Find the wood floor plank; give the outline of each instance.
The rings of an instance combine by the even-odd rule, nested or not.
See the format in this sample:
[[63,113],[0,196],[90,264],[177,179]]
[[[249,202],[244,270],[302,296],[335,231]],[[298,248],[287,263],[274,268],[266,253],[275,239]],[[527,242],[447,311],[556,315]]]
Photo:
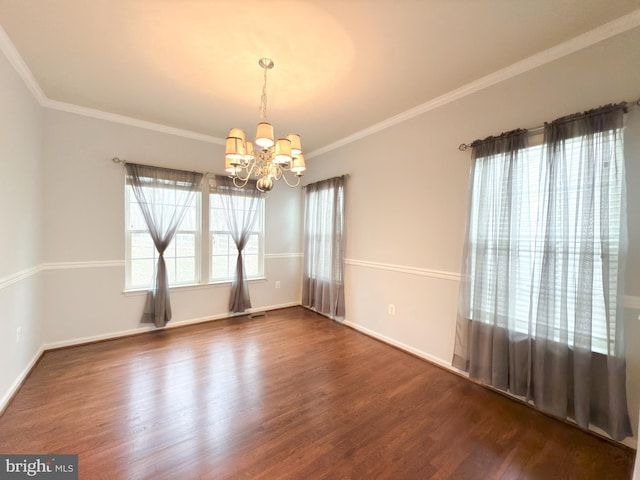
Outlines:
[[46,352],[0,419],[0,453],[78,453],[80,478],[85,479],[429,479],[542,479],[616,480],[630,478],[635,452],[574,428],[353,330],[299,307],[270,312],[267,317],[231,319]]

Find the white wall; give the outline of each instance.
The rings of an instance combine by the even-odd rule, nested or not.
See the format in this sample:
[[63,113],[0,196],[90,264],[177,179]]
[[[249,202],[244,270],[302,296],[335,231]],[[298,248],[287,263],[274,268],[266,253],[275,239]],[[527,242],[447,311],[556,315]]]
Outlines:
[[[82,339],[99,338],[138,329],[144,294],[124,294],[124,169],[110,160],[115,156],[134,162],[198,171],[221,173],[224,167],[223,146],[55,110],[46,110],[45,116],[44,156],[45,172],[45,218],[44,222],[46,271],[44,275],[44,297],[47,344],[65,344]],[[266,199],[266,280],[249,282],[253,309],[270,308],[300,303],[300,192],[278,184]],[[227,316],[230,284],[175,288],[171,293],[173,316],[172,324]],[[281,281],[281,289],[275,289],[275,280]]]
[[[467,197],[470,155],[457,150],[458,144],[521,127],[535,127],[560,116],[614,102],[636,99],[640,93],[640,29],[636,29],[404,122],[310,160],[308,182],[345,173],[351,174],[347,186],[346,315],[347,323],[444,365],[450,365],[453,351],[456,313]],[[635,208],[640,202],[640,107],[629,114],[626,141],[630,234],[626,311],[629,409],[634,427],[638,424],[640,397],[640,324],[636,319],[640,310],[640,219]],[[395,305],[395,317],[388,314],[389,303]]]
[[[43,120],[41,109],[4,56],[0,55],[0,148],[0,218],[2,222],[2,233],[0,239],[0,366],[0,410],[35,358],[43,342],[41,308],[41,283],[36,273],[42,260],[42,193],[43,177],[41,157]],[[21,328],[21,337],[18,343],[16,334]]]

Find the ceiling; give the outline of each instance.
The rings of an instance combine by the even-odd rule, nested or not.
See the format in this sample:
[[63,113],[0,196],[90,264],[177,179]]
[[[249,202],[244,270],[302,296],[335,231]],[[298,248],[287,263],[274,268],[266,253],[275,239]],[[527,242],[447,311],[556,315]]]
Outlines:
[[257,59],[267,56],[273,59],[276,67],[268,75],[268,118],[274,125],[277,137],[299,132],[306,152],[316,151],[472,83],[504,68],[583,35],[610,21],[627,16],[616,28],[624,30],[640,24],[640,0],[144,0],[0,0],[0,23],[10,40],[2,49],[14,47],[45,101],[58,107],[77,106],[136,119],[223,139],[231,126],[243,127],[252,137],[258,118],[263,74]]

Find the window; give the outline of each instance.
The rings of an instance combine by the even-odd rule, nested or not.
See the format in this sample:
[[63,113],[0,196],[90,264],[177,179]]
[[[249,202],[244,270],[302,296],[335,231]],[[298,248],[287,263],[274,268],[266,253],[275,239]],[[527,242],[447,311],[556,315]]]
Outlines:
[[[220,194],[211,193],[209,197],[210,213],[210,282],[232,280],[235,272],[237,256],[237,249],[232,238]],[[248,279],[263,277],[264,219],[264,197],[258,199],[258,208],[257,217],[251,234],[243,252],[244,268]],[[232,199],[239,220],[249,207],[250,203],[249,197],[237,196]]]
[[336,185],[330,182],[324,183],[318,181],[318,185],[307,186],[305,201],[305,245],[309,247],[309,251],[305,253],[308,277],[317,280],[342,283],[342,270],[335,267],[336,263],[342,261],[341,257],[343,250],[342,244],[344,236],[344,188],[343,183]]
[[[146,288],[151,284],[156,266],[158,254],[130,185],[127,184],[125,197],[126,203],[126,242],[127,248],[126,289]],[[199,261],[198,234],[200,226],[198,211],[200,202],[200,193],[193,198],[173,239],[164,254],[169,282],[170,286],[198,283],[199,278]],[[175,199],[171,198],[172,192],[168,190],[166,195],[161,195],[167,207],[175,207]]]
[[[477,234],[486,220],[480,213],[483,203],[479,192],[486,191],[479,184],[506,174],[497,156],[493,166],[491,157],[477,160],[474,179],[470,229],[471,304],[481,307],[470,312],[472,319],[487,320],[501,314],[499,304],[490,290],[476,287],[476,267],[481,260],[484,270],[496,268],[489,276],[499,276],[497,268],[508,263],[510,275],[508,309],[511,329],[526,335],[532,335],[530,320],[538,315],[541,275],[541,265],[544,255],[562,255],[566,260],[566,272],[556,271],[557,285],[563,277],[566,283],[567,301],[563,304],[556,302],[554,316],[560,317],[559,308],[567,308],[567,318],[573,319],[582,317],[575,309],[579,306],[577,278],[583,256],[593,257],[593,285],[591,289],[592,351],[606,354],[611,337],[608,332],[603,285],[597,280],[604,275],[617,276],[617,261],[612,261],[606,273],[602,260],[603,242],[607,241],[611,257],[617,259],[619,251],[622,187],[621,177],[607,172],[608,164],[603,165],[603,173],[591,179],[596,183],[593,205],[607,205],[607,208],[595,208],[591,225],[584,225],[580,210],[584,202],[581,184],[585,176],[581,170],[582,138],[566,139],[564,146],[567,161],[561,176],[568,181],[562,185],[563,216],[554,218],[555,222],[569,222],[574,228],[563,228],[563,236],[555,236],[548,231],[555,225],[539,220],[544,217],[545,199],[549,193],[550,179],[546,177],[547,149],[540,145],[527,147],[520,157],[520,167],[515,167],[509,172],[512,176],[511,191],[496,189],[496,196],[510,197],[509,202],[514,211],[508,229],[496,228],[492,238]],[[550,325],[550,339],[573,346],[575,324],[569,321],[566,328],[556,324]],[[622,142],[610,142],[617,147],[616,155],[622,158]],[[480,256],[505,259],[506,263],[501,261],[487,262]],[[503,223],[494,217],[489,222],[497,226]],[[608,192],[608,199],[601,202],[602,192]],[[603,131],[599,136],[619,134]],[[606,141],[596,139],[596,143],[608,144]],[[508,251],[499,251],[507,245]],[[497,180],[496,185],[507,183]]]
[[623,152],[624,102],[562,117],[544,124],[543,147],[528,145],[526,130],[519,129],[477,141],[472,145],[471,194],[452,366],[468,371],[471,378],[524,398],[546,412],[562,418],[573,418],[580,427],[598,426],[617,440],[632,434],[625,401],[626,391],[624,320],[622,277],[626,250],[625,163]]
[[345,176],[337,177],[307,185],[305,189],[304,253],[302,304],[332,318],[340,318],[345,316],[344,282],[345,222],[344,212],[345,186]]
[[[234,274],[237,255],[237,250],[229,232],[229,226],[218,195],[214,193],[208,194],[208,183],[205,179],[203,187],[204,191],[198,192],[179,226],[174,238],[164,254],[170,287],[208,283],[231,281]],[[152,284],[158,255],[134,194],[130,185],[125,185],[125,211],[126,241],[125,270],[126,274],[125,289],[129,290],[146,289]],[[243,255],[246,274],[249,279],[261,278],[264,274],[264,198],[260,199],[258,217]],[[169,195],[160,195],[169,207],[172,200]]]

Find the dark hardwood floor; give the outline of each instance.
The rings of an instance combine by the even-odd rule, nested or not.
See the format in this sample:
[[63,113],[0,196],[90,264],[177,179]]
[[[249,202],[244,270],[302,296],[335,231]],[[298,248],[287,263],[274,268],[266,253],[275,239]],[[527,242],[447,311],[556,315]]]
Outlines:
[[419,359],[303,309],[293,308],[268,313],[266,318],[225,320],[48,352],[46,353],[0,419],[0,453],[78,453],[80,479],[406,479],[631,479],[634,452],[576,429]]

